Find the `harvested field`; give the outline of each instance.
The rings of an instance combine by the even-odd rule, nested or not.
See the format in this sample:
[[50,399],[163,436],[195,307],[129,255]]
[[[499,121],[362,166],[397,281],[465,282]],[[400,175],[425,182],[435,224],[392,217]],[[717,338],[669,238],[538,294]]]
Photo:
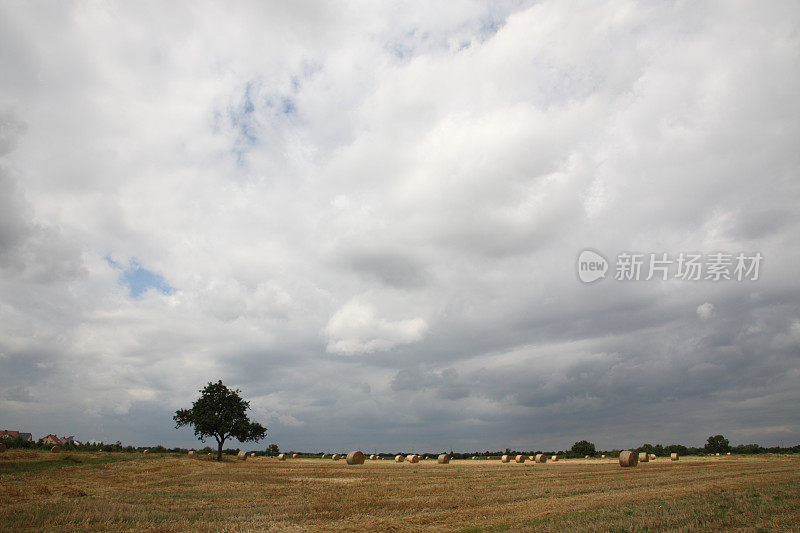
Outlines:
[[356,465],[317,459],[285,461],[260,456],[244,462],[230,457],[223,463],[194,459],[184,455],[22,452],[11,450],[0,457],[0,530],[27,531],[64,529],[72,531],[195,531],[286,530],[297,531],[408,530],[550,530],[667,529],[710,530],[747,529],[790,529],[800,522],[800,459],[796,456],[773,456],[705,458],[682,457],[680,462],[660,461],[622,469],[616,460],[564,460],[546,464],[453,460],[445,467],[434,461],[418,463],[379,461]]

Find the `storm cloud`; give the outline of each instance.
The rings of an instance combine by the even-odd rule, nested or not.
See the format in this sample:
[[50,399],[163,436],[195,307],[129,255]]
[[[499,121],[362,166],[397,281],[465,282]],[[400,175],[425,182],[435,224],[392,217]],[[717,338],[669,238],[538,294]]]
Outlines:
[[[719,432],[735,443],[800,443],[800,210],[800,9],[795,2],[746,3],[518,2],[485,3],[235,3],[0,3],[0,424],[12,429],[140,444],[195,445],[191,431],[172,429],[174,409],[188,406],[205,382],[222,379],[251,399],[253,413],[283,450],[562,449],[585,437],[606,449],[650,442],[698,444]],[[618,281],[613,260],[621,253],[762,254],[758,279]],[[605,279],[586,285],[576,275],[576,259],[583,249],[596,250],[612,263]]]

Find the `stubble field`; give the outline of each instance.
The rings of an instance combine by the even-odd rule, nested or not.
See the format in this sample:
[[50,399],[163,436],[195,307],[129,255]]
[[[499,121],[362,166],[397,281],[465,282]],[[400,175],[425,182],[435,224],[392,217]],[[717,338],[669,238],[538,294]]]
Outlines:
[[566,460],[544,464],[502,464],[499,460],[456,461],[440,466],[435,460],[398,464],[385,459],[351,467],[341,460],[248,458],[245,462],[230,459],[222,463],[171,455],[142,455],[99,453],[52,453],[10,450],[0,456],[0,531],[267,531],[364,531],[477,531],[688,530],[797,531],[800,523],[800,457],[776,456],[662,459],[633,468],[621,468],[615,459]]

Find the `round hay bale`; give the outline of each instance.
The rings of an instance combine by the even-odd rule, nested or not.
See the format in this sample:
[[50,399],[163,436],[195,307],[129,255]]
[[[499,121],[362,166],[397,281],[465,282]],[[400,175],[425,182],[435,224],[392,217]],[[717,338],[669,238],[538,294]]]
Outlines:
[[606,455],[604,453],[602,456],[601,454],[601,459],[606,459]]
[[590,457],[590,455],[586,455],[585,458],[585,459],[589,459]]
[[411,455],[406,456],[406,460],[411,463],[418,463],[419,461],[419,456],[415,454],[411,454]]
[[670,457],[671,461],[678,461],[679,459],[679,454],[677,453],[671,453]]
[[526,458],[524,455],[517,455],[515,458],[515,462],[518,463],[524,463]]
[[636,467],[638,463],[638,459],[639,455],[633,451],[626,450],[621,452],[619,456],[619,463],[621,467]]
[[731,452],[727,452],[726,456],[727,455],[730,456],[731,454]]
[[51,452],[54,453],[59,453],[61,450],[62,449],[58,446],[54,446],[51,448]]
[[551,459],[553,462],[557,462],[559,460],[559,456],[557,455],[553,455],[551,458]]
[[325,459],[327,458],[327,454],[322,454],[321,459]]
[[510,462],[510,458],[509,455],[504,455],[501,457],[501,461],[504,463],[508,463]]
[[286,459],[286,454],[284,453],[282,453],[278,455],[277,458],[279,461],[285,461]]
[[253,452],[251,452],[250,455],[251,458],[255,458],[256,456],[257,455]]
[[146,449],[141,452],[144,454],[149,454],[150,452],[150,450],[148,449]]
[[649,454],[642,452],[638,454],[638,462],[642,463],[645,462],[649,462]]
[[360,465],[364,464],[365,460],[364,454],[360,451],[351,451],[346,457],[346,461],[348,465]]
[[295,459],[299,458],[299,454],[296,453],[292,455],[292,458]]
[[394,460],[395,460],[396,463],[400,463],[404,462],[404,457],[401,455],[396,455]]
[[337,461],[341,459],[341,456],[338,454],[333,454],[331,458],[333,459],[331,460]]
[[536,456],[532,455],[528,457],[528,460],[532,462],[535,462],[535,457]]
[[247,453],[244,451],[239,451],[237,455],[237,459],[242,461],[246,461],[247,457]]
[[0,444],[0,453],[4,453],[6,451],[6,447],[5,444],[1,443]]
[[191,457],[195,455],[195,452],[193,451],[188,451],[188,456]]
[[546,463],[547,459],[547,457],[543,454],[540,453],[535,455],[535,462],[538,463]]
[[476,456],[474,456],[470,459],[473,460],[478,460],[478,457]]
[[447,454],[440,454],[437,460],[438,464],[448,464],[450,461],[450,456]]
[[652,461],[656,460],[657,457],[656,454],[649,454],[649,459]]

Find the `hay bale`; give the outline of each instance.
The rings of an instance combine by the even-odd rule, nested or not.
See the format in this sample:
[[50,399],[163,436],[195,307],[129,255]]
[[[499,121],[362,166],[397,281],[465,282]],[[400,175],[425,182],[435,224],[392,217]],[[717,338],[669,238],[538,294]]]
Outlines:
[[649,454],[649,459],[652,461],[656,460],[657,457],[656,454]]
[[478,457],[476,456],[474,456],[470,459],[473,460],[478,460]]
[[532,455],[528,457],[528,460],[532,462],[535,462],[535,456]]
[[150,452],[150,450],[148,449],[146,449],[141,452],[144,454],[149,454]]
[[292,455],[292,458],[295,459],[299,458],[299,454],[296,453]]
[[620,452],[619,458],[619,463],[621,467],[637,467],[639,455],[636,452],[627,450]]
[[718,452],[714,455],[719,456],[720,456],[720,453]]
[[351,451],[346,457],[346,461],[348,465],[359,465],[364,464],[365,460],[364,454],[360,451]]
[[678,461],[679,459],[679,454],[677,453],[671,453],[670,456],[671,461]]
[[250,455],[251,458],[255,458],[256,456],[257,455],[253,452],[251,452]]
[[727,455],[730,456],[731,454],[731,452],[727,452],[726,456]]
[[237,455],[237,459],[241,461],[246,461],[247,457],[247,453],[244,451],[239,451]]
[[325,459],[327,458],[327,454],[322,454],[321,459]]
[[509,455],[504,455],[501,457],[501,461],[504,463],[508,463],[510,462],[510,458]]
[[410,455],[406,456],[406,460],[411,463],[418,463],[419,461],[419,456],[415,454]]
[[557,462],[559,460],[559,456],[555,455],[554,454],[551,458],[551,459],[553,462]]
[[61,449],[60,447],[56,445],[51,448],[51,452],[54,453],[58,453],[62,450]]
[[606,455],[604,453],[602,456],[601,454],[601,459],[606,459]]
[[400,463],[404,462],[404,457],[401,455],[396,455],[394,460],[396,463]]
[[450,461],[450,456],[447,454],[440,454],[437,459],[438,464],[448,464]]
[[188,456],[191,457],[195,455],[195,452],[193,451],[188,451]]
[[341,459],[341,455],[337,454],[333,454],[331,458],[333,459],[331,460],[337,461]]
[[517,455],[515,458],[515,462],[518,463],[524,463],[526,458],[524,455]]
[[547,459],[547,457],[543,454],[540,453],[535,455],[535,462],[538,463],[546,463]]
[[282,453],[278,455],[277,458],[279,461],[285,461],[286,459],[286,454],[284,453]]
[[642,452],[638,454],[638,462],[642,463],[645,462],[649,462],[649,454]]
[[377,458],[378,457],[374,454],[372,454],[369,456],[369,460],[376,460]]
[[590,455],[586,455],[585,458],[585,459],[589,459],[590,457]]

